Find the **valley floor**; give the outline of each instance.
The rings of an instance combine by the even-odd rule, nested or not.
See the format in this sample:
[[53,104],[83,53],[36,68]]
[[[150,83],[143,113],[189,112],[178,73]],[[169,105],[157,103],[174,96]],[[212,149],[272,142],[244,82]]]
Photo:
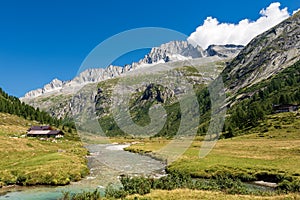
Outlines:
[[[281,114],[271,115],[261,126],[249,131],[247,135],[240,136],[229,139],[220,139],[209,155],[201,159],[199,157],[199,152],[203,141],[203,137],[197,137],[188,150],[176,161],[168,165],[168,171],[178,171],[190,174],[193,178],[212,178],[220,176],[234,178],[238,178],[245,182],[249,182],[262,180],[268,182],[275,182],[287,191],[294,187],[299,193],[300,183],[300,119],[297,113],[282,113]],[[190,199],[199,199],[196,195],[200,195],[202,199],[215,199],[217,194],[218,199],[284,199],[285,196],[259,197],[230,195],[224,193],[200,191],[177,190],[173,191],[152,191],[148,196],[154,199],[186,199],[185,194]],[[170,140],[159,138],[155,138],[150,140],[143,140],[125,149],[132,152],[156,154],[158,150],[170,142]],[[290,194],[285,197],[288,199],[300,199],[299,194]],[[262,129],[266,130],[268,131],[260,131]]]
[[[263,132],[259,129],[254,129],[246,135],[228,139],[220,139],[209,155],[204,158],[200,159],[199,154],[203,139],[203,137],[197,137],[188,150],[179,159],[168,166],[168,171],[178,171],[190,174],[193,178],[212,178],[216,176],[225,176],[238,178],[247,181],[261,180],[280,183],[285,180],[287,186],[293,187],[292,180],[299,181],[300,175],[300,118],[295,115],[291,122],[287,122],[287,119],[291,119],[290,113],[286,113],[271,116],[261,127],[268,127],[268,130]],[[62,185],[67,184],[71,181],[79,180],[88,173],[85,156],[87,152],[82,146],[82,142],[66,139],[54,141],[41,141],[35,138],[25,138],[21,137],[33,122],[9,115],[0,113],[0,186],[12,185],[16,184],[21,185],[37,185],[41,184],[56,185]],[[140,199],[300,199],[299,194],[290,193],[286,195],[278,195],[274,193],[270,196],[231,195],[225,192],[179,189],[169,191],[165,190],[152,190],[150,194],[145,195]],[[134,139],[114,138],[110,142],[137,142],[126,149],[126,150],[138,153],[150,153],[155,155],[156,152],[171,141],[163,138],[141,139]],[[128,196],[127,199],[134,199],[135,196]],[[280,124],[280,128],[277,127],[280,120]]]

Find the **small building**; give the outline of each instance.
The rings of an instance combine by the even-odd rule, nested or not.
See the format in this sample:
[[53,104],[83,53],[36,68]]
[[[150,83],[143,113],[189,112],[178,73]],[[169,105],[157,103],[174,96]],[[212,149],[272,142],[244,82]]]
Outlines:
[[299,107],[299,105],[285,104],[281,104],[283,105],[273,105],[273,109],[275,113],[291,112],[295,112],[298,111]]
[[50,126],[32,126],[27,132],[27,136],[30,137],[47,137],[47,138],[51,137],[60,138],[64,136],[64,134],[63,132],[59,130],[55,130]]

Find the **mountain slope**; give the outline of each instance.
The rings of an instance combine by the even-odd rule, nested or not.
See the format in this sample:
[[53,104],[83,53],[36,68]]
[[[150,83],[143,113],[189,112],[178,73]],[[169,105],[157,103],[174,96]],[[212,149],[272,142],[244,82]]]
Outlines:
[[[116,77],[125,76],[135,74],[135,75],[160,71],[164,71],[191,64],[195,66],[207,65],[207,63],[225,60],[227,61],[239,52],[242,48],[242,46],[230,45],[214,45],[205,50],[198,46],[194,47],[186,41],[173,41],[154,48],[144,58],[139,61],[123,67],[113,66],[111,65],[104,69],[101,68],[89,69],[81,73],[71,81],[62,81],[55,79],[50,83],[45,85],[43,88],[28,92],[24,97],[20,98],[21,101],[47,112],[52,116],[59,118],[71,117],[81,112],[82,105],[71,101],[78,98],[79,96],[90,99],[94,99],[97,94],[97,90],[96,90],[87,96],[87,92],[83,92],[82,88],[87,88],[87,90],[91,92],[91,88],[95,89],[98,82],[114,79]],[[207,82],[213,78],[206,74],[206,72],[201,72],[200,76],[198,75],[193,76],[194,82],[202,81]],[[90,107],[95,107],[91,104],[90,102]],[[223,69],[223,64],[221,64],[221,68]],[[78,91],[82,91],[81,95]],[[74,108],[72,113],[71,108]]]
[[225,69],[222,74],[224,78],[224,81],[227,87],[228,91],[236,93],[239,89],[247,87],[264,80],[290,66],[299,60],[300,48],[300,11],[291,17],[274,27],[253,39]]
[[62,121],[56,118],[52,117],[47,113],[45,111],[41,111],[38,109],[33,108],[33,107],[21,102],[18,98],[11,96],[10,96],[6,93],[0,88],[0,113],[7,113],[15,115],[22,117],[26,119],[34,120],[39,122],[42,124],[47,124],[59,126],[62,122]]
[[266,133],[271,129],[280,129],[283,133],[285,128],[283,128],[300,118],[296,116],[290,116],[289,119],[283,119],[279,120],[275,123],[268,123],[270,116],[276,113],[273,106],[276,105],[300,105],[300,61],[282,71],[278,74],[273,76],[269,79],[253,85],[240,91],[241,94],[238,94],[238,98],[232,97],[239,100],[232,104],[229,110],[225,129],[229,131],[231,136],[255,132]]

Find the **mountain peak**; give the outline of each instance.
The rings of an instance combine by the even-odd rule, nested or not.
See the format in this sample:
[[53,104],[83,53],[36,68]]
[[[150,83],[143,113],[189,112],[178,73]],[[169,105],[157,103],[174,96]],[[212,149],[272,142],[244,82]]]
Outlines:
[[156,63],[160,61],[168,62],[188,59],[205,57],[205,53],[203,49],[199,46],[194,47],[194,46],[187,41],[170,41],[170,42],[160,45],[162,46],[152,48],[150,53],[146,55],[144,59],[142,59],[142,63],[153,64],[151,63]]
[[56,78],[42,88],[28,92],[22,100],[27,99],[34,98],[46,94],[59,91],[64,92],[69,92],[77,88],[81,88],[85,84],[98,82],[119,76],[130,71],[140,68],[144,66],[150,66],[161,63],[171,62],[207,57],[211,56],[226,57],[230,57],[240,51],[242,46],[230,45],[212,45],[208,50],[204,50],[199,46],[194,46],[187,41],[171,41],[156,47],[152,48],[150,52],[142,59],[137,62],[134,62],[123,67],[110,65],[105,68],[91,68],[86,70],[82,72],[72,80],[68,81],[62,81]]

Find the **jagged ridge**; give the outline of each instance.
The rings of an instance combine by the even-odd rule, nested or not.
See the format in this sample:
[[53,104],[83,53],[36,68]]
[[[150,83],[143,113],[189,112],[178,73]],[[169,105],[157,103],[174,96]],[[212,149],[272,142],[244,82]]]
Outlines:
[[239,52],[244,46],[238,45],[212,45],[204,51],[200,46],[195,46],[195,47],[186,41],[172,41],[168,43],[163,44],[159,47],[152,48],[149,54],[145,55],[145,57],[138,62],[134,62],[123,67],[111,65],[104,69],[102,68],[97,68],[89,69],[81,73],[71,81],[63,81],[55,79],[48,84],[46,84],[43,88],[31,91],[25,94],[25,95],[21,100],[25,101],[29,99],[35,98],[43,95],[48,94],[60,92],[69,93],[74,93],[83,86],[90,83],[95,83],[112,78],[119,76],[127,72],[146,66],[158,64],[158,63],[173,62],[198,58],[214,56],[225,57],[231,57]]

